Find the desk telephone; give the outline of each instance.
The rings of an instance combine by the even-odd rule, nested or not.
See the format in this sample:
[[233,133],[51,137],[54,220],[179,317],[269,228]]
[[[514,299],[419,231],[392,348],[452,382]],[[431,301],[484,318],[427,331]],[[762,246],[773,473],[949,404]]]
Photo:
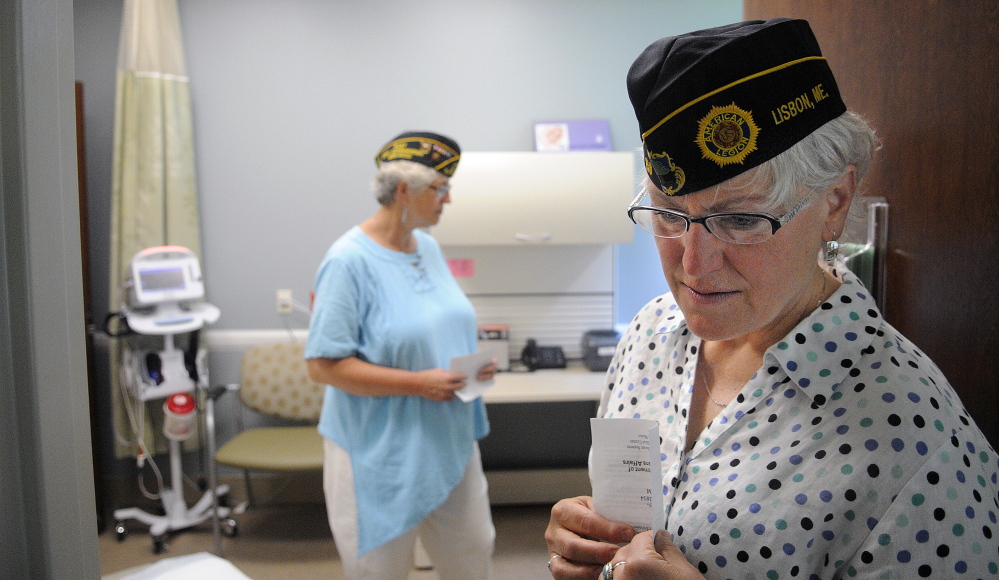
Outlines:
[[538,369],[561,368],[566,368],[566,359],[562,348],[558,346],[538,346],[534,339],[528,339],[524,348],[521,354],[521,362],[531,371]]

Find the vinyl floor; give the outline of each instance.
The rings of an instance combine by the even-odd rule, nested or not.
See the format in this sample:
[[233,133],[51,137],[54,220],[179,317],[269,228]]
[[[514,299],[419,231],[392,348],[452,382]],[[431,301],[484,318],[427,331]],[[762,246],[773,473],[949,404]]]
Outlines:
[[[325,506],[321,503],[271,504],[249,509],[238,517],[238,534],[232,538],[222,537],[219,542],[220,553],[216,552],[216,542],[210,522],[171,534],[160,554],[153,554],[152,542],[145,526],[135,521],[127,522],[127,535],[120,542],[112,522],[99,536],[100,565],[103,580],[117,580],[162,558],[205,552],[222,556],[252,580],[322,579],[345,579],[333,538],[327,524]],[[493,515],[497,536],[493,565],[494,578],[516,578],[524,580],[542,580],[551,578],[546,566],[547,552],[543,535],[550,513],[550,505],[494,506]],[[436,572],[413,570],[408,580],[437,580]]]

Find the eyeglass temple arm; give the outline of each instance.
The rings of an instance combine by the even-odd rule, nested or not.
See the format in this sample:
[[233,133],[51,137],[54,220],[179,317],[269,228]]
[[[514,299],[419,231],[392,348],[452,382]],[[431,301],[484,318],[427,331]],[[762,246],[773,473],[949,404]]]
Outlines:
[[806,204],[812,197],[815,191],[810,192],[800,200],[783,216],[777,220],[781,227],[787,224]]

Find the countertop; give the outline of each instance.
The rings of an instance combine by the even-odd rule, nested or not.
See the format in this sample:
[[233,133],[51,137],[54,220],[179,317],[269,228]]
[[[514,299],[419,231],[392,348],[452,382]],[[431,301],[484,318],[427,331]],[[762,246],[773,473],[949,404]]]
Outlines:
[[599,401],[600,394],[605,386],[606,373],[589,371],[582,363],[570,362],[566,369],[548,369],[532,371],[512,371],[500,372],[495,375],[496,385],[484,394],[483,398],[486,403],[534,403],[584,401]]

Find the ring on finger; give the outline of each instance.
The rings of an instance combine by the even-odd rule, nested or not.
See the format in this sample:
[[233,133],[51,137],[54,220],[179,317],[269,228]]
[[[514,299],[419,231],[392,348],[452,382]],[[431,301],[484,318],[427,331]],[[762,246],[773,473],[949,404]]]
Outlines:
[[613,580],[614,571],[617,567],[626,564],[625,560],[620,562],[614,563],[609,562],[605,564],[602,570],[602,580]]
[[551,564],[554,559],[562,557],[561,555],[556,553],[551,556],[548,561],[548,569],[551,570]]

